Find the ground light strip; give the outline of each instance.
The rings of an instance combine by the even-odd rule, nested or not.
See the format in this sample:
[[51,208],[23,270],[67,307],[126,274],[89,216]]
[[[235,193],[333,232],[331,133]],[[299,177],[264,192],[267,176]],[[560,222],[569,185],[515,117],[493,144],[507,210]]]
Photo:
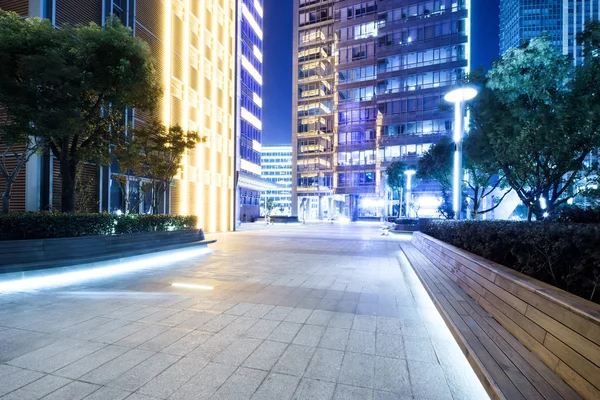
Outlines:
[[193,249],[169,251],[168,253],[159,255],[149,255],[136,257],[136,260],[110,264],[104,267],[100,267],[92,268],[28,278],[5,281],[0,281],[0,293],[5,292],[14,292],[49,288],[59,286],[64,286],[90,280],[108,277],[134,271],[168,265],[177,262],[186,260],[201,255],[211,253],[210,249],[203,247]]
[[208,285],[194,284],[175,282],[171,284],[173,285],[171,286],[175,287],[204,290],[212,290],[215,288],[213,287]]

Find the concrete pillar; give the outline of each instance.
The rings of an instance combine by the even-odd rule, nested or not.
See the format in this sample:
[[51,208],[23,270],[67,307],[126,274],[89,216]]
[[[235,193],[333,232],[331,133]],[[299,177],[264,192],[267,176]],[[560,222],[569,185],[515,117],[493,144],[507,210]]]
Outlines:
[[349,196],[350,202],[350,219],[353,221],[357,221],[358,217],[358,195],[351,195]]
[[28,15],[30,17],[38,17],[42,18],[46,17],[45,8],[46,2],[43,0],[30,0],[28,10],[29,10]]
[[25,172],[25,179],[26,183],[25,194],[26,201],[25,202],[26,211],[40,211],[41,182],[42,164],[42,156],[36,153],[32,155],[26,163]]
[[99,206],[99,212],[108,212],[110,208],[110,193],[111,179],[110,166],[99,166],[98,169],[98,184],[99,188],[98,192]]
[[323,196],[321,195],[319,195],[318,200],[318,219],[321,220],[323,219]]
[[41,163],[39,176],[40,182],[40,210],[50,211],[52,210],[53,190],[53,159],[51,154],[44,154],[41,158]]

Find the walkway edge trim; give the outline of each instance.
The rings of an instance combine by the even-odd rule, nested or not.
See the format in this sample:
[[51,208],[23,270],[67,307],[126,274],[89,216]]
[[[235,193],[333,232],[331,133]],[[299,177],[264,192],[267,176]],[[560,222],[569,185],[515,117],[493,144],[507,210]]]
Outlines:
[[404,252],[402,249],[398,257],[399,264],[405,263],[411,267],[419,279],[436,308],[442,317],[446,325],[457,342],[460,348],[491,399],[496,400],[508,400],[485,368],[483,364],[472,348],[468,343],[458,328],[453,322],[441,304],[433,293],[431,289],[419,270],[413,266]]

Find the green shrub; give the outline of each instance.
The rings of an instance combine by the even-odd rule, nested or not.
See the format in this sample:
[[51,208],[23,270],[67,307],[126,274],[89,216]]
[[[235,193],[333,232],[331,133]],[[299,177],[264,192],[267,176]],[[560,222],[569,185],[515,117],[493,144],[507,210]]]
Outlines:
[[197,222],[196,216],[146,215],[117,215],[105,213],[75,214],[41,212],[39,213],[11,213],[4,215],[0,215],[0,240],[38,239],[87,236],[142,232],[195,229]]
[[600,224],[574,224],[547,222],[532,223],[507,221],[431,221],[422,221],[421,231],[426,234],[547,283],[584,298],[600,303]]
[[195,229],[197,222],[197,216],[183,216],[161,215],[142,215],[130,214],[128,215],[122,215],[117,218],[117,223],[115,227],[115,233],[119,234],[126,233],[146,232],[161,231],[178,230]]
[[555,215],[552,219],[557,222],[584,223],[600,223],[600,208],[586,208],[578,206],[566,206],[559,209],[556,216]]

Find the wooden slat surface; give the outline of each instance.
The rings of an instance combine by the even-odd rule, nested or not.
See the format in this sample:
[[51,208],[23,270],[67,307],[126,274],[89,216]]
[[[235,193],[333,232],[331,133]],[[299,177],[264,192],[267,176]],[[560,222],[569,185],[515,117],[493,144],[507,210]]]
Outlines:
[[[451,283],[456,285],[525,347],[534,354],[552,371],[586,399],[591,400],[600,399],[600,315],[600,305],[585,300],[547,284],[418,232],[413,235],[411,242],[423,259],[430,263],[435,271],[450,284],[439,284],[449,289]],[[451,291],[448,298],[456,298],[456,294]],[[434,293],[441,292],[436,289]]]
[[[450,320],[450,327],[459,331],[453,333],[459,342],[460,346],[466,354],[476,360],[475,367],[486,369],[477,376],[493,380],[485,385],[493,398],[520,399],[581,399],[581,396],[577,393],[489,314],[460,287],[459,282],[464,282],[451,272],[446,263],[445,267],[431,261],[410,243],[402,243],[402,248],[408,260],[412,265],[438,308],[445,318]],[[473,291],[476,296],[481,294]]]

